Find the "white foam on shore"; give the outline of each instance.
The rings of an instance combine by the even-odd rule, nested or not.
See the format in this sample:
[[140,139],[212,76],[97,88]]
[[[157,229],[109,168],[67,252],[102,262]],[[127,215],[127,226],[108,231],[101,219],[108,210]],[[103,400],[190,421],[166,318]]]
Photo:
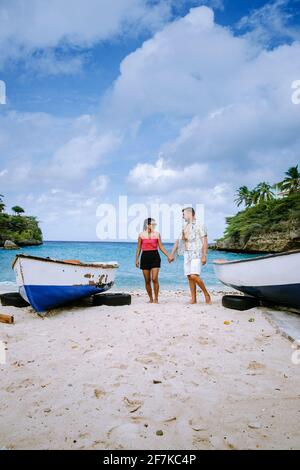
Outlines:
[[[120,285],[114,285],[110,292],[127,292],[131,294],[138,294],[140,295],[145,293],[145,288],[133,288]],[[17,283],[10,281],[2,281],[0,284],[0,294],[18,290]],[[180,286],[178,288],[166,286],[166,287],[162,285],[160,289],[161,293],[165,293],[169,294],[176,293],[186,293],[189,291],[188,286],[184,287]],[[212,286],[207,286],[210,293],[217,294],[226,294],[235,290],[223,285],[221,286],[217,285]]]
[[3,281],[5,282],[0,282],[0,293],[5,293],[13,291],[17,291],[18,289],[17,284],[15,282],[7,281]]

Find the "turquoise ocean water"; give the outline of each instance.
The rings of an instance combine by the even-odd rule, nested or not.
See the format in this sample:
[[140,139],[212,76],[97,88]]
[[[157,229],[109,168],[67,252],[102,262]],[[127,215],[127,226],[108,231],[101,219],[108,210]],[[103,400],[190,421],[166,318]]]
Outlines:
[[[135,267],[135,256],[136,244],[132,243],[118,242],[61,242],[57,241],[53,242],[49,241],[40,246],[34,247],[27,247],[17,250],[8,251],[0,248],[0,285],[6,284],[15,283],[15,276],[11,266],[14,258],[17,253],[47,257],[58,259],[78,259],[82,261],[117,261],[120,266],[116,279],[116,287],[122,289],[140,289],[144,287],[142,272]],[[187,288],[187,283],[183,274],[183,258],[179,257],[170,265],[165,257],[161,252],[162,264],[160,272],[160,283],[162,288],[175,289]],[[232,260],[252,257],[253,255],[216,251],[210,250],[209,252],[207,265],[202,269],[202,277],[208,286],[221,288],[222,284],[215,278],[213,267],[213,260],[217,258],[224,258],[228,260]],[[173,244],[165,244],[166,248],[170,252]]]

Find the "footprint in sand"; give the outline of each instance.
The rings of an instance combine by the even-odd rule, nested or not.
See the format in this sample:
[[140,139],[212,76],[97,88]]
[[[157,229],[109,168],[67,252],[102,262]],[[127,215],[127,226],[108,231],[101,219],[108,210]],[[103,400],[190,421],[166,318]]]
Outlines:
[[118,426],[113,427],[108,431],[107,436],[109,440],[106,445],[110,448],[112,447],[118,450],[135,448],[136,444],[140,438],[146,438],[146,428],[142,424],[138,423],[125,423]]
[[270,337],[272,336],[268,335],[263,335],[261,336],[257,336],[255,339],[256,343],[260,346],[265,346],[269,344],[270,344]]
[[255,361],[251,361],[248,365],[247,369],[250,370],[256,370],[265,369],[265,365],[254,360]]
[[109,367],[114,368],[124,370],[128,368],[129,367],[125,364],[119,363],[117,363],[112,365]]
[[200,344],[204,346],[207,345],[215,345],[216,343],[216,341],[208,337],[201,337],[201,336],[196,339]]
[[131,413],[133,413],[139,409],[140,409],[144,402],[139,400],[132,400],[130,399],[125,396],[123,399],[123,401],[126,407],[129,411]]
[[204,450],[210,449],[214,448],[213,447],[210,441],[210,438],[206,436],[197,436],[193,438],[192,442],[193,448],[201,450],[206,449]]
[[21,382],[17,383],[14,383],[5,388],[5,392],[6,391],[9,393],[13,393],[17,390],[21,388],[27,388],[30,386],[34,386],[34,384],[30,379],[26,379]]
[[160,355],[154,352],[152,352],[137,358],[135,360],[142,363],[143,364],[155,364],[161,362],[162,358]]
[[98,399],[103,398],[106,394],[106,392],[100,389],[96,388],[95,390],[94,388],[94,396]]

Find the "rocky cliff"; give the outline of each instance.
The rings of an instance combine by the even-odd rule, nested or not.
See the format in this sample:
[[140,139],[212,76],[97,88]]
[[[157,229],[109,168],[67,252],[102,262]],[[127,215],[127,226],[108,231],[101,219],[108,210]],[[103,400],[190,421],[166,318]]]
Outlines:
[[20,246],[39,245],[43,243],[43,239],[42,232],[39,226],[38,222],[35,217],[29,216],[11,215],[4,213],[0,213],[0,246],[4,247],[5,242],[8,240]]
[[226,218],[227,226],[223,237],[217,240],[209,247],[212,249],[236,252],[246,252],[250,253],[261,252],[279,252],[297,249],[300,249],[300,193],[282,199],[276,200],[266,203],[238,212],[235,216]]
[[277,231],[250,235],[249,238],[242,237],[238,239],[230,238],[219,239],[209,247],[212,249],[235,252],[246,252],[250,253],[269,252],[282,252],[296,249],[300,249],[300,228],[290,230],[285,233]]

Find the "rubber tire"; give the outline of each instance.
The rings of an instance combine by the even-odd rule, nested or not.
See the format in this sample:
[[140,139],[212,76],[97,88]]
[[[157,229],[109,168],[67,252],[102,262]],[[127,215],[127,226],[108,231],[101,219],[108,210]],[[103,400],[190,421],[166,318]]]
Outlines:
[[18,292],[13,292],[9,293],[5,293],[0,295],[1,302],[2,306],[12,306],[20,308],[26,307],[30,305],[28,302],[26,302]]
[[93,305],[96,306],[106,305],[107,306],[119,306],[130,305],[131,303],[131,295],[123,293],[109,293],[105,294],[98,294],[93,296]]
[[224,295],[222,298],[222,305],[227,308],[242,311],[257,307],[260,305],[260,300],[256,298],[250,296],[232,295]]

